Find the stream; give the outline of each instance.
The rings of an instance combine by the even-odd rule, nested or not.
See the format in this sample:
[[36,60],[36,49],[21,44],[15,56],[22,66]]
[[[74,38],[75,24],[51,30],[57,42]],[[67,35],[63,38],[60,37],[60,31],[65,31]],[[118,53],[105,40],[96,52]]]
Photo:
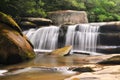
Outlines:
[[71,70],[70,68],[74,67],[81,66],[84,64],[87,64],[88,66],[88,63],[91,64],[96,62],[96,60],[87,61],[87,59],[85,62],[85,58],[90,56],[88,55],[84,55],[76,54],[68,56],[63,57],[47,56],[46,56],[42,54],[37,54],[36,58],[34,60],[27,62],[22,63],[20,64],[12,65],[5,67],[2,66],[0,71],[2,72],[3,71],[0,76],[0,80],[64,80],[64,79],[74,75],[75,75],[80,73]]

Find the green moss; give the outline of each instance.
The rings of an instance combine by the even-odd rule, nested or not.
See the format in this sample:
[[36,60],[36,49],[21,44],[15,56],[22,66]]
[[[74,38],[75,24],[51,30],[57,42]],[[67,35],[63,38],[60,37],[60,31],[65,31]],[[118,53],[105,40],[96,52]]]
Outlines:
[[[5,14],[0,12],[0,64],[6,64],[4,65],[14,64],[25,61],[32,59],[35,57],[35,54],[31,46],[28,43],[30,42],[23,40],[26,39],[22,33],[21,30],[17,24],[12,18]],[[19,39],[19,37],[21,41],[20,42],[16,39]]]
[[0,22],[5,24],[12,28],[20,33],[22,32],[18,24],[9,16],[1,12],[0,13]]

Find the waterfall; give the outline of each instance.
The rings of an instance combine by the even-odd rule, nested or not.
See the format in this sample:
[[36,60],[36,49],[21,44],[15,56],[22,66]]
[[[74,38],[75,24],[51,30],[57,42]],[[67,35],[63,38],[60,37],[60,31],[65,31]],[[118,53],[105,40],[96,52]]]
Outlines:
[[28,32],[24,32],[26,33],[26,35],[32,43],[33,44],[35,49],[39,49],[43,50],[41,49],[45,50],[44,49],[48,50],[52,50],[57,48],[58,35],[59,27],[53,26],[48,26],[50,27],[45,27],[37,29],[38,30],[34,30],[32,29],[31,31],[31,28]]
[[[72,45],[73,46],[73,50],[76,51],[83,51],[96,52],[97,42],[97,38],[99,33],[98,32],[99,26],[96,26],[88,24],[78,24],[80,25],[69,26],[67,32],[66,40],[66,44],[64,45]],[[77,27],[77,31],[76,29]]]
[[[94,25],[86,24],[78,24],[74,25],[69,25],[67,29],[67,32],[63,35],[65,35],[64,46],[60,46],[63,47],[68,45],[72,45],[73,47],[73,51],[83,51],[96,52],[97,42],[97,38],[99,33],[98,32],[99,28],[99,24],[98,26]],[[37,29],[31,29],[27,31],[24,31],[24,35],[25,33],[26,35],[32,43],[33,44],[35,49],[46,50],[53,50],[57,48],[58,48],[59,39],[62,40],[59,37],[60,32],[58,31],[60,31],[60,27],[54,26],[50,26],[48,27],[44,27]]]

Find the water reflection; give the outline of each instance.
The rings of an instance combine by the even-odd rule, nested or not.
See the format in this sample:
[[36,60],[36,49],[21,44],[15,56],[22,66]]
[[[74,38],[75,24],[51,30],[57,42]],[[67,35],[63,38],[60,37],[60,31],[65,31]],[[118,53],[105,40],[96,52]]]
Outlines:
[[50,56],[46,56],[42,54],[37,54],[36,58],[33,60],[29,62],[24,63],[10,66],[6,67],[3,67],[4,71],[6,68],[8,71],[9,72],[5,73],[5,76],[1,76],[0,79],[1,80],[64,80],[66,78],[76,74],[76,72],[68,71],[68,68],[74,66],[79,66],[83,64],[87,64],[89,62],[84,60],[86,56],[89,56],[87,55],[82,56],[80,55],[73,55],[62,57]]
[[89,55],[74,55],[76,54],[72,55],[63,57],[51,56],[45,56],[40,54],[38,55],[37,55],[35,60],[34,61],[35,64],[39,64],[40,62],[41,66],[66,66],[79,65],[82,63],[87,63],[84,61],[82,62],[82,59],[80,63],[80,61],[78,61],[81,57],[83,59],[87,56]]

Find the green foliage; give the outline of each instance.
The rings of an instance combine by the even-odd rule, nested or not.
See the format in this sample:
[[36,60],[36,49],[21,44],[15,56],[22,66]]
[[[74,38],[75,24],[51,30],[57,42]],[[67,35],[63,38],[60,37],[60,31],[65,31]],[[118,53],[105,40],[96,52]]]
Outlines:
[[0,6],[0,11],[4,12],[13,16],[13,17],[18,16],[39,16],[41,17],[44,16],[42,17],[46,16],[44,11],[41,7],[45,4],[40,0],[0,0],[0,3],[2,3]]
[[41,0],[45,3],[43,8],[45,9],[43,10],[49,11],[62,10],[68,10],[66,9],[76,10],[85,9],[86,8],[83,2],[78,2],[78,0]]
[[83,11],[83,10],[87,12],[88,13],[88,17],[90,22],[107,21],[116,21],[120,20],[120,1],[118,0],[0,0],[0,11],[5,12],[3,13],[7,13],[13,16],[13,17],[20,16],[27,16],[40,17],[44,17],[48,14],[45,14],[50,11],[61,10],[76,10]]
[[106,18],[108,17],[103,14],[102,14],[98,16],[99,21],[104,21],[106,19],[108,19]]
[[117,11],[119,10],[118,5],[119,3],[120,5],[120,1],[114,0],[88,0],[90,1],[86,0],[85,4],[86,2],[85,6],[87,7],[88,17],[90,22],[102,21],[100,22],[105,21],[111,21],[120,20],[119,18],[120,16],[118,12]]

